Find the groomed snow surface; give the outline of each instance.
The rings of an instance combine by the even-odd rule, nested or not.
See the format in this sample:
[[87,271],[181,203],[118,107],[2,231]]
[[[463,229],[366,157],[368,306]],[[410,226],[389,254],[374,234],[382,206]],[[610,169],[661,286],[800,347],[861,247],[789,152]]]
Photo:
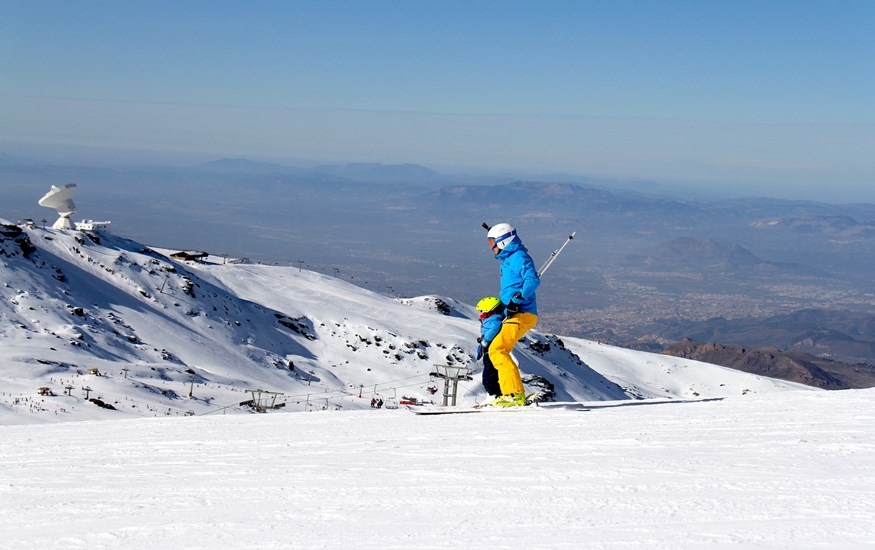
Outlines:
[[787,391],[692,403],[625,402],[584,412],[530,409],[462,415],[417,416],[403,409],[199,416],[0,426],[0,548],[190,548],[491,548],[867,548],[875,546],[875,389],[831,392]]

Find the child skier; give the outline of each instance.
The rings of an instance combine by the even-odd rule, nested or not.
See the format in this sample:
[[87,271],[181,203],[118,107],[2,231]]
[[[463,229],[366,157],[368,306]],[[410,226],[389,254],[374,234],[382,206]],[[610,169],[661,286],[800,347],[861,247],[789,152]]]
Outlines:
[[482,357],[484,368],[482,378],[483,385],[488,394],[494,397],[500,397],[501,395],[498,373],[493,365],[488,353],[489,345],[501,329],[504,308],[499,298],[492,296],[481,299],[476,305],[476,309],[480,311],[481,335],[478,339],[479,344],[477,359]]

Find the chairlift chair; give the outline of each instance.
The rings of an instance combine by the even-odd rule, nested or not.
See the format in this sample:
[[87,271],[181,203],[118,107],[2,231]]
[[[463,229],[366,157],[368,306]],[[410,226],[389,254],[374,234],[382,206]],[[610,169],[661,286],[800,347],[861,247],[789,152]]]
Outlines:
[[397,396],[397,389],[393,387],[393,397],[387,398],[384,402],[384,407],[388,409],[398,409],[399,407]]

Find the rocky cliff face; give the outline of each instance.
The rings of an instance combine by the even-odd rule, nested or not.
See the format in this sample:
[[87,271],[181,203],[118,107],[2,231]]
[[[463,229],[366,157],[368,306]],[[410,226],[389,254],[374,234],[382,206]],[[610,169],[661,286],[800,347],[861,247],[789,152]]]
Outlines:
[[20,255],[27,258],[37,250],[30,240],[27,234],[21,228],[16,225],[4,223],[0,223],[0,256],[11,257]]
[[663,349],[663,354],[716,364],[750,373],[796,382],[825,389],[845,389],[875,386],[875,369],[867,365],[849,365],[818,358],[800,352],[786,353],[774,349],[756,348],[747,348],[740,346],[698,342],[687,339],[679,343],[671,345]]

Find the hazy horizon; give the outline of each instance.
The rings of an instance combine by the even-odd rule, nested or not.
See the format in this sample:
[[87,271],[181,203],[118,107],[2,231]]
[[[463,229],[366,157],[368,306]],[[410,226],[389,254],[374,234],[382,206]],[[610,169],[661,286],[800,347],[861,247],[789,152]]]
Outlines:
[[363,4],[334,1],[321,2],[221,4],[201,1],[104,4],[51,1],[14,3],[3,11],[8,28],[0,36],[0,72],[5,76],[0,101],[0,143],[13,155],[48,147],[74,161],[91,163],[99,149],[114,161],[146,162],[136,151],[176,162],[185,157],[240,157],[278,161],[412,163],[444,172],[563,173],[623,180],[647,180],[699,189],[837,202],[875,201],[875,108],[875,73],[866,69],[875,54],[875,4],[867,1],[807,2],[792,1],[679,4],[625,0],[604,4],[552,0],[488,6],[480,2],[399,3],[380,0]]
[[[586,185],[624,190],[629,186],[646,187],[651,193],[678,196],[688,194],[690,198],[757,198],[810,201],[832,204],[875,203],[875,187],[864,185],[858,188],[830,185],[802,188],[791,185],[768,185],[752,180],[724,181],[703,181],[685,178],[660,178],[607,173],[579,172],[559,170],[512,169],[504,167],[454,166],[444,167],[422,163],[382,161],[378,159],[366,161],[340,158],[305,158],[238,154],[234,152],[200,152],[102,147],[62,144],[22,143],[0,140],[0,155],[52,166],[85,167],[116,169],[188,169],[219,160],[230,159],[282,165],[291,168],[310,169],[325,165],[372,164],[389,166],[407,164],[424,167],[435,171],[452,185],[458,179],[463,177],[480,178],[534,179],[541,181],[572,181]],[[77,183],[88,185],[87,181],[74,182],[56,181],[47,176],[45,186]]]

